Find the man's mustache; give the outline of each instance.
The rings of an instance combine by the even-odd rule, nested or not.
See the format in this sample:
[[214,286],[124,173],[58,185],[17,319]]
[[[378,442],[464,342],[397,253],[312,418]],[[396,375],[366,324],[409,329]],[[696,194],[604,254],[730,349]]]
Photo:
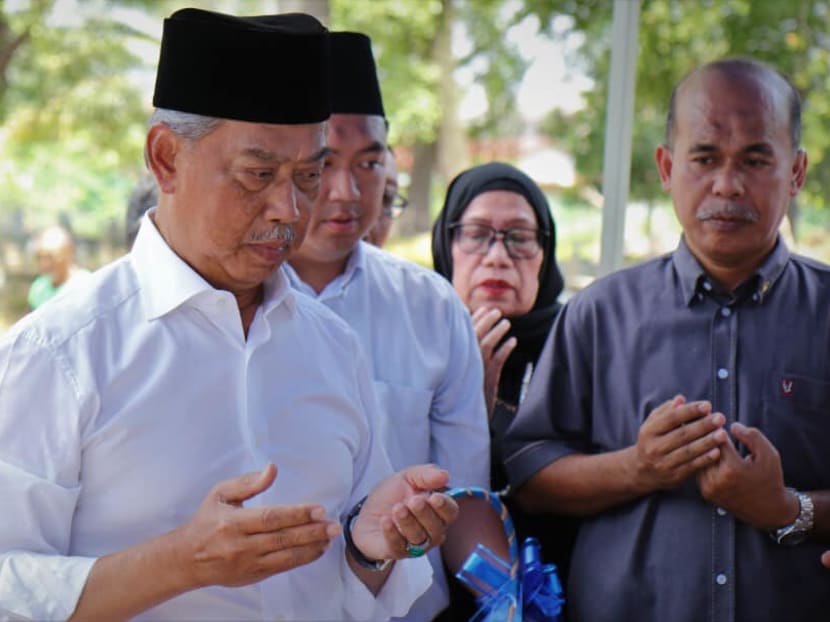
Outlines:
[[296,233],[293,225],[283,224],[277,224],[271,229],[267,231],[251,233],[248,237],[248,242],[264,242],[277,240],[292,243],[296,238]]
[[705,206],[699,209],[696,214],[696,218],[701,221],[727,218],[725,219],[741,220],[754,223],[759,221],[760,217],[756,209],[738,203],[724,203],[719,205]]

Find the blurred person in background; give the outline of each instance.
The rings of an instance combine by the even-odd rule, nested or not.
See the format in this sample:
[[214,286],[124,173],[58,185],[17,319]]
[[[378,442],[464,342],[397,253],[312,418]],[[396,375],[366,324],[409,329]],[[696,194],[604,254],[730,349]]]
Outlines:
[[53,297],[60,291],[72,284],[78,284],[89,272],[78,265],[75,260],[75,248],[74,241],[69,231],[57,224],[46,228],[39,232],[32,242],[32,247],[37,263],[38,276],[34,279],[29,288],[27,298],[30,309],[34,310]]
[[387,146],[384,163],[385,173],[385,185],[382,197],[382,207],[377,219],[364,238],[368,242],[380,248],[384,247],[390,235],[393,221],[399,217],[408,204],[408,200],[399,194],[398,175],[395,154],[391,147]]
[[[505,431],[515,416],[550,328],[561,306],[559,299],[565,282],[556,261],[556,240],[555,225],[547,199],[536,183],[523,172],[506,163],[493,162],[473,167],[460,173],[448,187],[444,204],[433,226],[432,253],[435,270],[449,280],[472,316],[485,370],[484,389],[490,423],[491,445],[491,488],[499,491],[514,520],[520,541],[531,534],[541,541],[544,561],[557,564],[561,574],[566,573],[576,525],[572,519],[550,516],[531,516],[521,510],[510,495],[503,464],[502,442]],[[460,601],[468,600],[457,592]]]

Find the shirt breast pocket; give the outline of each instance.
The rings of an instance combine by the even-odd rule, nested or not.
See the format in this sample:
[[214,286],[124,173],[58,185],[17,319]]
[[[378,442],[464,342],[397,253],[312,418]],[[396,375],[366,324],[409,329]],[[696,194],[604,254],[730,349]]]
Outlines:
[[780,453],[786,485],[806,490],[830,488],[830,397],[830,382],[803,374],[779,369],[771,372],[765,383],[763,399],[763,424],[761,429]]
[[375,380],[373,384],[380,408],[381,437],[394,469],[399,470],[410,465],[430,462],[430,411],[432,403],[433,391],[420,389]]

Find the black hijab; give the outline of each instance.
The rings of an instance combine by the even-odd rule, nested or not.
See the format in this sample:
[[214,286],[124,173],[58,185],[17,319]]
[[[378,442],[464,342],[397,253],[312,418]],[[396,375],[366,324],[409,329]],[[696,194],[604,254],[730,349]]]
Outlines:
[[473,199],[484,192],[499,190],[515,192],[526,199],[535,213],[539,228],[549,231],[549,236],[543,239],[543,260],[539,274],[539,290],[534,304],[530,311],[522,316],[509,318],[511,323],[509,335],[517,337],[517,346],[506,363],[503,380],[519,375],[519,381],[527,362],[535,363],[560,305],[558,298],[564,287],[564,281],[556,261],[555,253],[556,243],[555,225],[546,196],[534,181],[524,173],[509,164],[494,162],[473,167],[459,174],[449,185],[443,207],[433,227],[432,236],[432,253],[435,270],[452,282],[452,233],[449,226],[460,221],[462,214]]

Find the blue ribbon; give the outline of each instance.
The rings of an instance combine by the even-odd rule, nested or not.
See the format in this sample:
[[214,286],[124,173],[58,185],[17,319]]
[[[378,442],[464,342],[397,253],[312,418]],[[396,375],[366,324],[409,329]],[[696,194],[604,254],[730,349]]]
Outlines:
[[520,579],[523,608],[523,622],[559,622],[562,618],[564,599],[562,587],[554,564],[544,564],[541,559],[541,548],[537,538],[527,537],[521,546],[520,573]]
[[479,609],[469,622],[561,622],[563,617],[564,596],[555,565],[542,563],[540,544],[536,538],[526,538],[519,550],[513,525],[506,507],[497,495],[488,490],[478,487],[452,488],[446,493],[455,498],[472,497],[486,500],[496,512],[502,521],[508,542],[510,557],[509,563],[479,543],[455,576],[481,596],[477,598]]
[[480,608],[469,622],[509,622],[522,620],[518,597],[518,580],[510,577],[510,566],[485,546],[478,544],[455,576],[480,595],[476,600]]
[[563,590],[554,564],[546,564],[541,561],[539,541],[529,536],[522,544],[518,577],[510,577],[510,565],[479,543],[455,576],[482,595],[477,598],[479,608],[469,622],[561,622],[564,602]]

